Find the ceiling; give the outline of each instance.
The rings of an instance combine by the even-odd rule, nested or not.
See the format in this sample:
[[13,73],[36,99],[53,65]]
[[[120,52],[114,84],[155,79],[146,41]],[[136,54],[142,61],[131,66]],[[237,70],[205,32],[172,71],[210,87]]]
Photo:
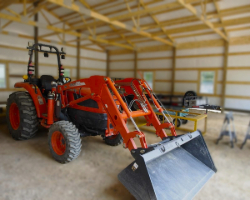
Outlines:
[[[39,40],[44,41],[52,41],[75,45],[78,39],[81,46],[97,49],[106,50],[114,50],[118,49],[137,50],[162,45],[172,47],[187,42],[221,39],[228,41],[233,37],[250,36],[250,4],[249,0],[243,0],[239,1],[231,0],[42,0],[38,1],[24,0],[0,0],[0,7],[1,31],[4,32],[16,33],[24,37],[33,37],[33,26],[39,27]],[[34,18],[38,12],[38,21]]]

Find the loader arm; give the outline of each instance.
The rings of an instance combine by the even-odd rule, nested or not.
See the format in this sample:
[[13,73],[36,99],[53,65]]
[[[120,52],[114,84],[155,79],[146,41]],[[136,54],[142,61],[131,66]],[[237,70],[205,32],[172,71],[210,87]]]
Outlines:
[[[58,87],[58,93],[61,93],[62,99],[62,107],[71,106],[76,108],[78,106],[76,104],[91,97],[99,99],[102,103],[102,108],[94,112],[100,112],[100,110],[105,110],[105,113],[107,113],[109,121],[110,121],[114,128],[114,136],[120,133],[123,139],[123,146],[131,151],[133,149],[138,149],[134,141],[134,137],[138,137],[142,148],[146,149],[148,146],[146,142],[145,135],[137,126],[133,118],[135,117],[144,116],[147,121],[147,125],[153,125],[156,131],[156,135],[163,139],[167,138],[167,134],[165,133],[164,128],[169,128],[174,136],[176,135],[174,127],[171,123],[167,123],[161,124],[156,115],[150,103],[146,97],[143,93],[143,91],[149,92],[146,89],[147,85],[140,80],[128,78],[121,81],[113,82],[110,78],[102,76],[93,76],[87,79],[82,79],[65,84]],[[67,90],[73,90],[79,88],[89,88],[90,92],[89,94],[79,99],[69,102],[66,101],[65,95]],[[126,95],[134,94],[134,101],[143,102],[140,104],[140,110],[132,111],[127,104],[123,99],[121,95],[121,89],[124,89]],[[125,123],[129,118],[135,127],[135,131],[130,131]],[[158,105],[158,110],[162,109],[152,95],[153,102],[156,102],[155,105]],[[114,101],[118,101],[119,106],[118,104]],[[120,109],[118,108],[120,105]]]
[[[139,86],[139,81],[136,81],[137,84],[133,85],[132,91],[128,84],[133,84],[133,80],[137,79],[126,79],[122,81],[118,82],[113,82],[110,78],[106,77],[108,78],[104,78],[103,87],[100,96],[103,103],[104,107],[110,118],[115,131],[120,133],[122,135],[124,142],[124,147],[128,148],[130,151],[137,148],[133,140],[134,137],[138,137],[140,141],[142,148],[148,148],[146,141],[144,133],[140,131],[133,119],[133,117],[144,116],[148,123],[153,125],[155,127],[157,136],[160,136],[162,140],[167,137],[167,135],[164,130],[164,128],[172,126],[169,124],[162,126],[155,114],[153,109]],[[134,93],[136,99],[140,99],[141,96],[146,106],[145,110],[141,109],[137,111],[131,111],[128,106],[124,101],[121,96],[117,88],[121,89],[123,86],[127,94],[131,94]],[[125,122],[128,117],[135,127],[136,131],[129,132]],[[124,112],[122,114],[118,109],[115,103],[111,94],[111,92],[115,95],[121,106]]]

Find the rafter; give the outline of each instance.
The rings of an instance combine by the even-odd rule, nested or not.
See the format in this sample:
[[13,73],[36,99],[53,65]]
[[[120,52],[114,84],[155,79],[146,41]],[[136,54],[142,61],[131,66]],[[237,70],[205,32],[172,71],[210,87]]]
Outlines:
[[113,17],[110,20],[112,21],[124,19],[129,18],[133,16],[141,15],[150,13],[151,12],[155,12],[160,10],[164,10],[174,8],[179,6],[180,5],[176,2],[172,2],[174,3],[169,3],[158,6],[148,8],[143,10],[139,10],[132,12],[128,13]]
[[20,14],[19,14],[12,10],[8,8],[5,8],[5,10],[6,10],[10,13],[18,17],[20,17]]
[[[154,15],[162,14],[166,14],[166,13],[183,9],[183,6],[179,5],[178,7],[166,10],[165,10],[154,12]],[[110,15],[114,15],[114,14],[123,12],[127,10],[127,8],[123,8],[114,11],[108,12],[103,13],[103,15],[109,16]],[[194,6],[199,6],[200,4],[200,2],[196,0],[188,0],[184,1],[187,3],[191,3]],[[149,6],[150,5],[158,2],[162,2],[162,0],[151,0],[153,1],[145,2],[145,5]],[[106,26],[106,23],[101,21],[97,21],[95,25],[99,27]],[[76,22],[72,22],[71,25],[75,25],[81,23],[81,21],[74,21]],[[139,18],[143,19],[142,18],[148,17],[147,13],[146,15],[143,15]],[[124,19],[126,20],[122,20],[122,22],[126,22],[131,20],[129,19]],[[212,0],[207,0],[207,3],[211,3],[214,1]],[[86,21],[92,20],[92,18],[86,18]],[[136,8],[136,6],[131,6],[131,10],[132,9]],[[215,11],[214,13],[210,13],[212,14],[216,14]],[[195,17],[196,21],[198,21],[197,17],[196,19]],[[221,0],[217,0],[215,1],[219,1]],[[143,29],[141,28],[141,30],[145,30]]]
[[214,27],[223,27],[237,25],[245,24],[249,24],[250,22],[250,17],[248,16],[249,17],[236,18],[222,21],[224,22],[222,23],[214,23]]
[[[23,11],[17,14],[19,14],[18,18],[20,15],[24,15],[26,11],[27,13],[31,7],[32,9],[33,5],[32,3],[30,6]],[[3,29],[10,25],[13,21],[10,20],[4,24],[1,28],[2,29]]]
[[0,11],[6,8],[16,1],[17,0],[4,0],[0,1]]
[[190,4],[185,3],[184,0],[177,0],[180,4],[181,5],[191,12],[194,15],[207,26],[219,35],[224,39],[227,41],[228,41],[228,37],[222,32],[218,29],[214,27],[214,26],[210,21],[205,19],[204,16],[199,16],[199,15],[195,7],[194,7]]
[[[223,19],[221,17],[220,13],[220,9],[218,3],[214,0],[214,5],[217,12],[218,13],[220,22],[223,24]],[[228,34],[226,29],[223,25],[223,29],[224,31],[226,36],[228,36]]]
[[207,19],[216,18],[229,16],[234,15],[246,13],[249,13],[250,11],[250,5],[246,5],[242,6],[236,7],[220,10],[220,13],[219,14],[217,13],[207,15]]
[[[81,14],[85,14],[86,15],[107,23],[118,27],[124,29],[129,30],[129,31],[145,37],[151,38],[153,40],[161,42],[165,44],[173,46],[173,43],[167,40],[163,39],[159,37],[153,36],[149,33],[142,31],[138,30],[135,28],[129,26],[119,21],[111,21],[110,18],[86,8],[82,8],[73,3],[71,4],[73,5],[69,6],[65,5],[63,0],[49,0],[47,1],[61,6],[71,10],[77,12]],[[74,27],[74,31],[75,30],[81,29],[81,27]],[[71,28],[70,30],[72,30]]]
[[23,0],[23,15],[26,16],[27,12],[26,8],[27,4],[27,0]]
[[[131,13],[131,9],[129,5],[127,0],[124,0],[124,1],[129,12],[130,13]],[[135,27],[137,27],[138,26],[134,17],[133,15],[132,17],[131,17]]]
[[[154,12],[154,15],[163,14],[164,13],[180,10],[184,8],[180,5],[179,6],[171,9]],[[103,15],[108,16],[113,15],[119,13],[121,13],[127,10],[127,8],[121,8],[116,10],[103,13]],[[196,6],[200,5],[200,2],[196,0],[185,0],[186,3],[190,3],[194,6]],[[164,1],[162,0],[150,0],[152,1],[145,2],[145,5],[149,6],[149,5],[153,4]],[[99,25],[106,25],[106,23],[102,22],[97,22],[99,27]],[[80,23],[82,21],[75,21],[77,22],[73,22],[72,25],[75,25]],[[131,9],[133,9],[137,8],[137,5],[133,5],[135,6],[131,6]],[[129,17],[128,19],[122,20],[122,22],[126,22],[130,20]],[[207,0],[207,3],[211,3],[214,1],[212,0]],[[147,14],[143,15],[142,14],[141,18],[147,17]],[[87,18],[86,21],[92,20],[92,18]],[[215,0],[218,1],[222,1],[220,0]]]
[[[116,4],[111,4],[113,5],[106,4],[107,6],[97,9],[94,9],[98,12],[100,12],[100,11],[108,9],[119,6],[125,4],[122,2],[116,2]],[[132,2],[135,0],[127,0],[127,2]],[[96,7],[92,6],[93,9]],[[111,1],[110,3],[112,3]]]
[[[200,21],[194,16],[189,16],[185,17],[182,17],[163,21],[158,25],[154,23],[146,24],[140,28],[143,30],[158,28],[168,26],[176,25]],[[246,12],[250,12],[250,5],[248,6],[244,6],[236,7],[228,9],[224,9],[220,11],[220,16],[223,17],[231,15],[231,16],[234,15],[241,14]],[[219,17],[218,16],[217,12],[209,12],[208,14],[207,12],[207,17],[211,16],[211,17],[215,18]],[[240,18],[237,18],[234,23],[234,24],[238,22],[242,24],[245,23],[247,23],[246,19],[245,22]],[[104,32],[98,33],[101,35],[106,35],[108,36],[113,35],[112,32],[108,31],[109,32]],[[177,28],[175,32],[175,29],[168,29],[171,30],[172,34],[179,33],[180,33]],[[233,25],[229,20],[225,20],[228,25]],[[192,26],[186,26],[186,29],[189,30],[191,29],[192,30]],[[221,23],[216,23],[218,24],[213,24],[216,26],[222,26]],[[119,30],[123,33],[127,32],[124,30],[123,30]],[[162,35],[158,31],[156,35]],[[207,29],[206,25],[205,27],[204,25],[204,29]],[[195,28],[195,26],[193,26],[194,30]]]
[[[47,17],[41,9],[40,11],[41,13],[44,18],[49,25],[53,25],[51,23]],[[63,42],[62,38],[61,38],[59,33],[56,34],[60,41]]]
[[[62,20],[61,18],[52,11],[50,10],[52,9],[48,9],[46,6],[42,8],[49,13],[51,15],[57,19],[62,22]],[[39,39],[50,36],[54,35],[58,35],[58,33],[57,32],[54,32],[50,33],[42,35],[39,36]],[[67,22],[63,22],[64,23],[68,26],[71,27]],[[50,24],[51,26],[54,24]]]
[[37,13],[44,7],[46,6],[47,2],[43,1],[40,1],[38,5],[35,7],[34,8],[34,9],[29,12],[31,12],[29,16],[28,15],[29,18],[33,16]]
[[111,44],[111,45],[120,47],[125,48],[131,50],[133,50],[133,47],[126,45],[110,41],[98,38],[93,38],[92,36],[86,35],[79,33],[78,33],[74,31],[66,31],[60,28],[49,25],[44,24],[35,22],[35,21],[30,20],[28,21],[21,18],[5,14],[1,13],[0,14],[0,18],[1,18],[5,19],[10,20],[24,24],[32,26],[35,26],[45,28],[49,30],[53,31],[57,33],[63,33],[71,35],[78,37],[83,37],[90,40],[98,42],[107,44]]
[[[171,41],[174,42],[174,40],[167,32],[165,28],[161,27],[162,30]],[[160,25],[160,23],[158,19],[157,20],[157,16],[156,18],[153,14],[150,13],[151,18],[155,21],[157,25]],[[139,0],[141,5],[142,5],[144,9],[148,9],[148,8],[145,4],[143,0]]]
[[[126,40],[126,42],[134,48],[136,46],[130,41],[125,39],[125,36],[121,34],[119,34],[122,38]],[[84,0],[79,0],[86,8],[91,9],[90,5]],[[113,31],[117,32],[117,29],[113,26],[110,24],[109,26]],[[85,25],[86,24],[86,20],[82,17],[84,21]],[[87,27],[89,30],[90,32],[90,27],[89,26]],[[94,8],[93,11],[95,11]],[[93,33],[92,34],[93,36]]]

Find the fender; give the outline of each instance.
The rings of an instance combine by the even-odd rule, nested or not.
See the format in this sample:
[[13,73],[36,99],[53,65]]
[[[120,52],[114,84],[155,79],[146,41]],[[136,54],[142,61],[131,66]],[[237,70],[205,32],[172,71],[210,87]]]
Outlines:
[[36,85],[36,93],[35,90],[35,86],[28,83],[23,82],[19,82],[14,85],[15,88],[23,88],[27,90],[32,98],[36,109],[38,118],[44,118],[46,117],[41,114],[46,113],[46,102],[39,88]]

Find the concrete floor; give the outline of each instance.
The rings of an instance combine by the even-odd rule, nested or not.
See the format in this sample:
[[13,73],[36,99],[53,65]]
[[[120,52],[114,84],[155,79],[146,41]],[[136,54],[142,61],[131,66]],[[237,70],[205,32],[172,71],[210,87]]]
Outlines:
[[[128,150],[124,150],[121,145],[117,147],[112,147],[108,146],[102,141],[101,137],[90,137],[82,139],[82,152],[78,158],[69,164],[60,164],[53,160],[50,154],[47,142],[47,130],[41,128],[36,137],[30,140],[24,141],[16,141],[11,138],[8,132],[6,125],[0,125],[0,156],[1,160],[0,169],[0,200],[37,200],[44,199],[48,200],[53,199],[96,200],[94,199],[103,200],[118,199],[125,200],[134,199],[131,195],[117,179],[117,174],[134,160]],[[205,186],[195,198],[195,200],[234,199],[249,199],[250,193],[250,166],[250,161],[249,157],[250,149],[250,140],[242,151],[237,146],[232,150],[228,144],[228,138],[226,138],[218,145],[213,144],[216,138],[217,138],[221,128],[224,114],[209,114],[208,129],[205,139],[217,168],[218,172]],[[236,128],[239,139],[238,145],[242,142],[249,120],[249,115],[235,115]],[[147,143],[153,143],[159,140],[154,134],[147,132]]]

